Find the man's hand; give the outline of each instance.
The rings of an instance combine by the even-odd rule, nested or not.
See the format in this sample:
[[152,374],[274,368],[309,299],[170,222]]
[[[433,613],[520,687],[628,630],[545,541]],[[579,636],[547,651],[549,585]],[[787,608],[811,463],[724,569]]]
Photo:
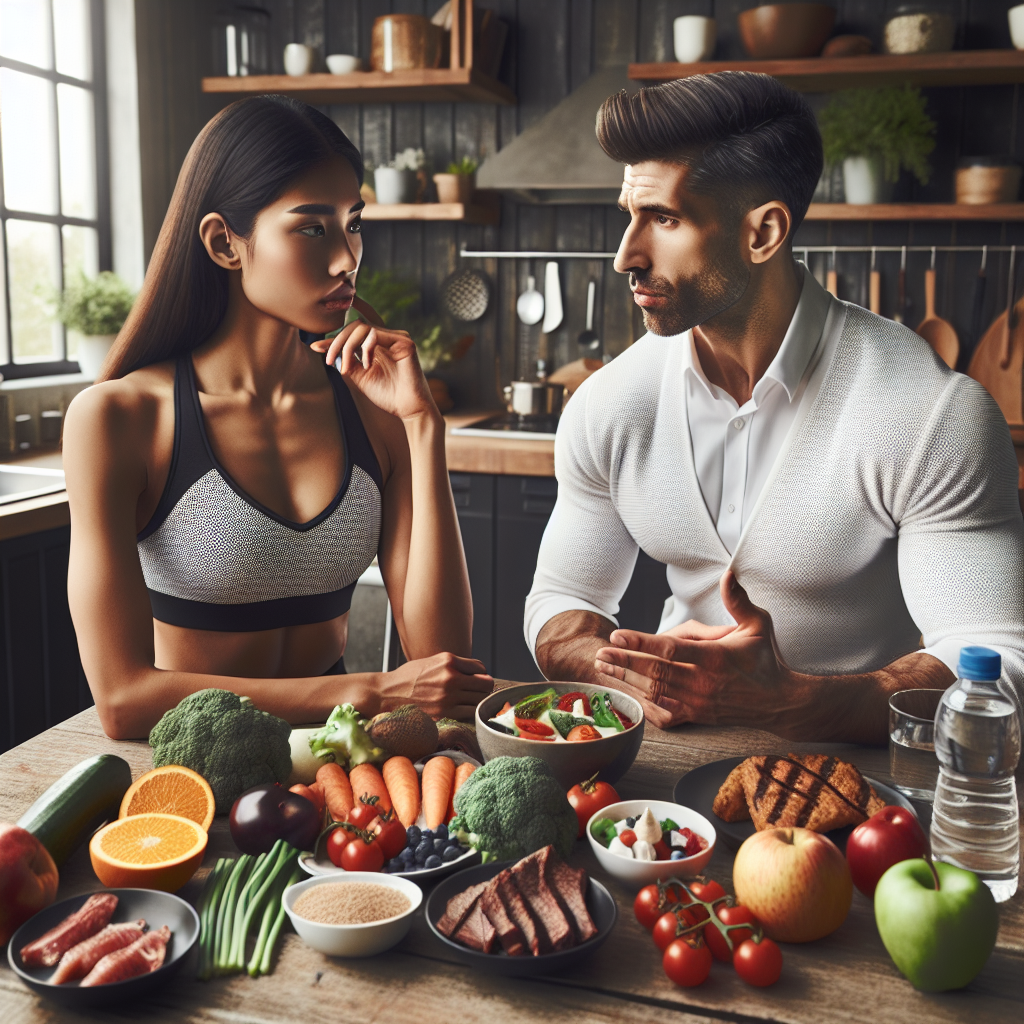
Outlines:
[[609,683],[641,700],[648,720],[662,729],[686,722],[705,724],[745,724],[771,728],[782,714],[795,711],[798,676],[787,667],[777,653],[770,614],[754,605],[729,569],[720,580],[723,605],[736,621],[736,626],[710,626],[692,620],[664,634],[652,635],[629,630],[615,630],[610,637],[611,646],[597,651],[595,668],[610,678]]

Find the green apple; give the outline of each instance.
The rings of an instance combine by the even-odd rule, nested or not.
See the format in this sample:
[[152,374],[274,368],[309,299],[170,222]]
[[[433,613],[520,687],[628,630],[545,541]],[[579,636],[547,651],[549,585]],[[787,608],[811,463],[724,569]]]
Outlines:
[[996,904],[988,887],[975,873],[944,863],[935,863],[940,886],[936,890],[932,870],[925,859],[909,859],[893,865],[882,876],[875,891],[874,904],[877,927],[885,947],[900,971],[920,990],[934,992],[960,988],[966,985],[980,972],[995,945],[999,922]]

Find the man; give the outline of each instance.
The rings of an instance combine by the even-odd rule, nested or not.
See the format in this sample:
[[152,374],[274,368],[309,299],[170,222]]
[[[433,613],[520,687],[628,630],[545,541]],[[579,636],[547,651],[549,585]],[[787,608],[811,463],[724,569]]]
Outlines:
[[[764,75],[720,72],[609,97],[598,114],[598,138],[608,154],[627,165],[619,204],[631,216],[614,264],[629,280],[649,333],[577,390],[558,425],[555,459],[560,493],[543,541],[525,616],[526,639],[546,677],[610,685],[641,698],[649,721],[663,728],[685,722],[754,725],[796,740],[885,742],[888,696],[905,688],[950,686],[961,645],[979,643],[1001,651],[1006,673],[1019,691],[1024,675],[1024,533],[1017,495],[1017,467],[1006,423],[983,387],[945,367],[922,339],[903,327],[830,297],[792,257],[792,241],[822,171],[821,141],[813,114],[800,96]],[[616,628],[614,617],[640,548],[666,565],[671,591],[657,636]]]

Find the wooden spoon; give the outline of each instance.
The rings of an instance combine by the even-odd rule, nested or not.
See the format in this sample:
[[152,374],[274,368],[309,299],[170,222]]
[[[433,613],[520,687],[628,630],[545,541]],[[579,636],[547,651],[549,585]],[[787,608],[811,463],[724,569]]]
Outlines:
[[872,247],[869,283],[869,310],[876,315],[880,315],[881,311],[881,274],[876,268],[875,260],[876,256],[875,249]]
[[959,341],[955,330],[950,323],[937,316],[935,309],[935,295],[936,273],[933,266],[925,272],[926,317],[918,326],[916,332],[926,340],[944,362],[951,368],[955,367],[959,351]]

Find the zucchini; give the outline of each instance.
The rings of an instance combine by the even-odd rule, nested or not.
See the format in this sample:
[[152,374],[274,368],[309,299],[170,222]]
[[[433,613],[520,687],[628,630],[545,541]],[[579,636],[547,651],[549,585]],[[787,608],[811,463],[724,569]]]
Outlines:
[[46,848],[59,869],[76,848],[105,822],[117,818],[121,801],[132,783],[131,768],[125,760],[113,754],[100,754],[82,761],[53,784],[36,800],[16,823],[37,837]]

